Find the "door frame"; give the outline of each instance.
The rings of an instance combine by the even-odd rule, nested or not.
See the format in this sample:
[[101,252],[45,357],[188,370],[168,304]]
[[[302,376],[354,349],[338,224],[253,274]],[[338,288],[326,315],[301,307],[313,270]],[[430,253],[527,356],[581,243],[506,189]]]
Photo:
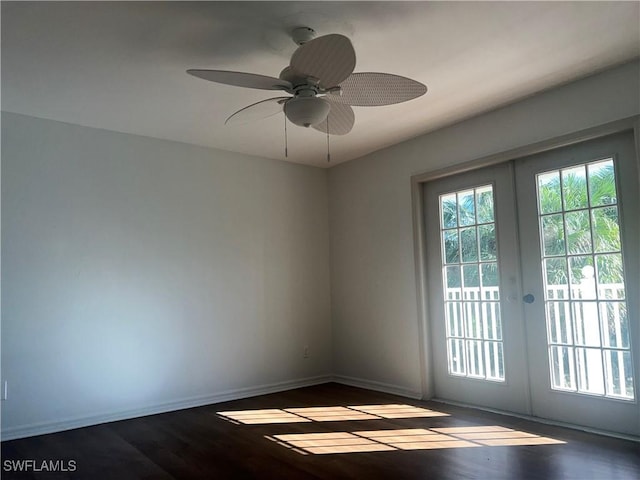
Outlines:
[[423,172],[411,176],[411,191],[416,291],[417,295],[420,370],[422,393],[422,399],[427,400],[435,397],[435,388],[433,380],[434,363],[431,353],[431,320],[429,316],[429,287],[427,281],[426,229],[424,205],[424,184],[430,181],[502,163],[572,145],[617,133],[633,130],[635,147],[635,159],[640,180],[640,114],[539,142],[490,155],[449,167]]

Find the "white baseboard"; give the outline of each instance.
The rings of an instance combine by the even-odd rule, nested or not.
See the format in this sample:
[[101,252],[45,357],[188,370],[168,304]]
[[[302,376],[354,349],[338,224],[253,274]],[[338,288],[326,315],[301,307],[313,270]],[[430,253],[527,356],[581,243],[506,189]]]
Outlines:
[[326,383],[333,381],[333,377],[329,375],[324,375],[262,385],[230,390],[211,394],[192,397],[130,410],[87,416],[62,419],[57,421],[36,423],[3,429],[0,434],[0,439],[4,441],[57,432],[116,421],[196,407],[278,392],[298,388]]
[[518,418],[538,423],[576,430],[626,440],[632,441],[640,443],[640,437],[627,434],[608,431],[548,419],[496,409],[443,399],[433,398],[431,401],[465,408],[493,413],[505,416]]
[[351,386],[392,394],[414,399],[421,399],[423,394],[419,391],[409,389],[405,387],[376,381],[359,378],[340,375],[334,375],[333,378],[334,382]]

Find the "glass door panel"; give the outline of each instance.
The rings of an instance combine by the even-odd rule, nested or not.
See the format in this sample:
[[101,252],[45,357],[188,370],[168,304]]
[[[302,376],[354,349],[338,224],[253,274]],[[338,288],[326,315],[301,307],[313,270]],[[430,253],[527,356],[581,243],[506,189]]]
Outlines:
[[517,244],[512,165],[505,164],[427,183],[425,190],[426,223],[429,227],[427,233],[427,248],[429,299],[434,363],[440,366],[434,374],[436,395],[441,398],[525,413],[528,408],[528,387],[525,367],[524,328],[520,296]]
[[443,271],[443,295],[446,329],[448,369],[450,374],[504,382],[504,362],[500,308],[500,297],[494,205],[493,185],[489,184],[467,190],[440,195],[439,203],[441,232],[441,267]]
[[592,141],[515,161],[521,251],[528,253],[522,256],[523,290],[537,300],[525,306],[533,415],[623,433],[640,434],[640,408],[637,403],[638,347],[639,247],[638,224],[638,174],[632,132]]
[[538,220],[541,242],[547,335],[550,363],[551,388],[581,393],[634,400],[634,379],[629,338],[620,234],[619,214],[617,204],[616,182],[613,158],[537,173]]

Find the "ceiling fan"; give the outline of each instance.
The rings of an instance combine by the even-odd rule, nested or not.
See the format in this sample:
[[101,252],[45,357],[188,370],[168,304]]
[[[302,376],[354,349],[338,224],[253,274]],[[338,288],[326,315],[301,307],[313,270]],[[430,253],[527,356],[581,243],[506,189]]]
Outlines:
[[352,106],[381,106],[404,102],[418,97],[427,92],[427,86],[409,78],[386,73],[371,72],[355,73],[356,55],[350,40],[341,34],[329,34],[315,38],[315,31],[307,26],[293,29],[292,38],[299,46],[291,58],[290,65],[282,70],[278,78],[248,73],[220,70],[188,69],[187,73],[203,79],[219,83],[249,88],[284,91],[290,95],[266,99],[243,108],[226,119],[225,124],[246,122],[268,117],[284,111],[287,119],[296,125],[313,128],[327,134],[342,135],[349,133],[354,125],[355,117]]

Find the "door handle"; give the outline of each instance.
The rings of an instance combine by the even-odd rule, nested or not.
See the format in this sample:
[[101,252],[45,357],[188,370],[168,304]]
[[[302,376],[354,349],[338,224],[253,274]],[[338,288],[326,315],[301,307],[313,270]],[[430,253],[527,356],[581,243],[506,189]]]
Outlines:
[[528,294],[523,297],[523,301],[528,304],[534,303],[535,299],[534,295],[530,294]]

